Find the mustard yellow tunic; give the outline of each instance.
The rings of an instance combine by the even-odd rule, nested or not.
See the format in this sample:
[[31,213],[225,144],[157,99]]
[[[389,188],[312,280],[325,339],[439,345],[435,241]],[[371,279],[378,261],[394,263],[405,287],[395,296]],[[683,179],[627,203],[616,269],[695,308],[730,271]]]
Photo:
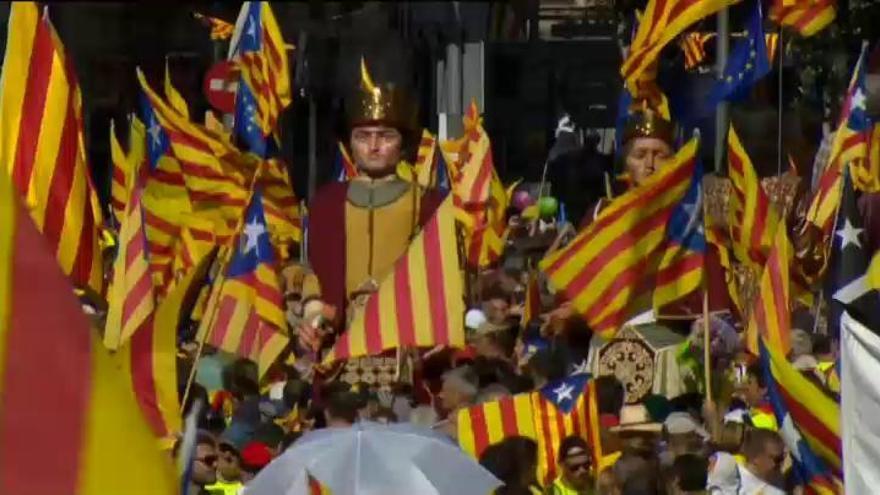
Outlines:
[[377,284],[391,271],[395,262],[405,253],[418,224],[419,192],[415,186],[393,175],[391,178],[374,180],[366,177],[359,177],[353,180],[349,186],[345,208],[346,262],[346,292],[349,297],[371,280]]

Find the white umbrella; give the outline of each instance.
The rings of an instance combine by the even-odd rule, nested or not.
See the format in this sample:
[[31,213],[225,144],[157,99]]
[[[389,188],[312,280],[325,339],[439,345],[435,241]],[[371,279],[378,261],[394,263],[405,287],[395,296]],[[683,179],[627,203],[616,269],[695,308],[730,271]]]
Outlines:
[[308,474],[314,478],[336,495],[486,495],[502,484],[499,480],[463,452],[449,439],[432,431],[407,424],[382,425],[370,422],[362,422],[348,428],[330,428],[308,433],[264,469],[247,486],[246,495],[308,495]]

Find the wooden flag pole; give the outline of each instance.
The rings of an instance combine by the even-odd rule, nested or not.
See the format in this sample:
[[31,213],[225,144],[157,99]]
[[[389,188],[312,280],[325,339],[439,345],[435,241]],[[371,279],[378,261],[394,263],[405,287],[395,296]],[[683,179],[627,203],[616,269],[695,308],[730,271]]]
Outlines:
[[[715,411],[715,401],[713,397],[712,388],[711,338],[710,335],[711,328],[710,324],[709,297],[708,287],[704,287],[703,296],[703,348],[704,372],[706,403],[711,411]],[[717,437],[717,418],[714,417],[706,419],[710,427],[710,433],[714,439]]]

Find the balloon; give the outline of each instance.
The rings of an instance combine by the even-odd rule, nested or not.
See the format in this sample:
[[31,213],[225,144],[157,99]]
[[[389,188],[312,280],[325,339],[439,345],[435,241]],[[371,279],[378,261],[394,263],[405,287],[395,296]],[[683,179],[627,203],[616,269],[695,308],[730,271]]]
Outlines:
[[515,193],[512,200],[513,205],[517,210],[521,211],[533,204],[534,204],[534,200],[526,190],[520,190]]
[[540,216],[544,218],[553,217],[557,214],[558,210],[558,201],[553,197],[542,197],[539,202],[539,208]]

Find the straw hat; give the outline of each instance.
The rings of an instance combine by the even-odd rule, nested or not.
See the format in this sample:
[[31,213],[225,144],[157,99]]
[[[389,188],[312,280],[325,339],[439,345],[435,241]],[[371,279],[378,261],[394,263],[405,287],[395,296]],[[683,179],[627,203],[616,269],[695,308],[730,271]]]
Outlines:
[[618,433],[633,432],[660,433],[662,430],[662,424],[654,421],[650,416],[647,409],[644,404],[637,404],[625,405],[621,410],[619,424],[610,428],[611,432]]

